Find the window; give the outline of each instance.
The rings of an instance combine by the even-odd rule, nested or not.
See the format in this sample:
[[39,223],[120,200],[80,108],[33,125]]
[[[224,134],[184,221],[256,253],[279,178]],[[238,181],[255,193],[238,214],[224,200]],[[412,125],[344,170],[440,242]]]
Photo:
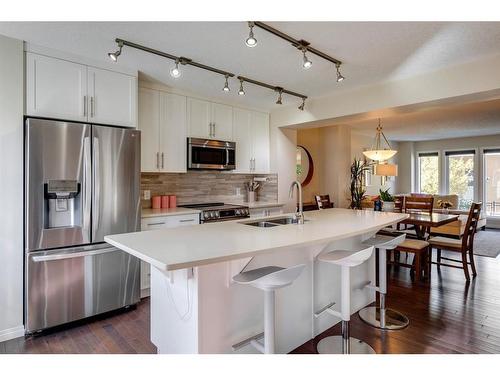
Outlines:
[[430,152],[426,153],[419,153],[418,157],[419,173],[419,193],[435,194],[439,194],[439,156],[438,152]]
[[483,163],[484,161],[484,200],[487,216],[500,216],[500,149],[491,149],[487,150],[484,150]]
[[454,194],[458,195],[458,209],[463,210],[468,210],[474,199],[475,174],[474,169],[475,150],[467,150],[465,151],[446,151],[446,171],[447,190],[448,194]]

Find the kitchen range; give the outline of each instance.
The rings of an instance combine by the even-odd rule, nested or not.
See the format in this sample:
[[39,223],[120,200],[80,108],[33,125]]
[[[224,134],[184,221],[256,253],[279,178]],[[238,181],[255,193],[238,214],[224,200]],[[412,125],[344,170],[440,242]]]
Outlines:
[[180,207],[195,209],[201,210],[200,217],[200,223],[216,222],[240,219],[249,217],[249,210],[248,206],[227,204],[216,202],[218,203],[205,203],[191,204],[181,205]]

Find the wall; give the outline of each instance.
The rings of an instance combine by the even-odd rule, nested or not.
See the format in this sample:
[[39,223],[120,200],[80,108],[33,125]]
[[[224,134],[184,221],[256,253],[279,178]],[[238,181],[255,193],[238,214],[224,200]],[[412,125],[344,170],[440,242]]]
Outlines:
[[311,181],[307,185],[303,187],[303,196],[304,202],[314,202],[314,196],[322,194],[321,185],[321,180],[322,160],[323,154],[320,148],[321,132],[319,128],[316,128],[297,131],[297,145],[300,145],[307,149],[310,154],[313,161],[313,167],[314,169]]
[[2,261],[2,266],[0,272],[0,341],[6,340],[23,335],[24,331],[23,324],[23,45],[22,41],[9,38],[0,35],[0,170],[0,257]]
[[[144,197],[144,190],[150,190],[151,196],[158,195],[172,194],[177,195],[177,204],[196,203],[219,202],[229,203],[232,202],[242,202],[247,199],[245,187],[245,183],[250,181],[255,177],[264,177],[269,180],[265,182],[259,182],[261,185],[257,191],[257,197],[258,201],[267,202],[277,202],[278,198],[278,176],[274,174],[259,175],[228,173],[208,171],[189,171],[186,173],[141,173],[141,197]],[[142,199],[142,207],[147,208],[151,207],[151,201]],[[239,196],[235,194],[239,187],[241,193]]]

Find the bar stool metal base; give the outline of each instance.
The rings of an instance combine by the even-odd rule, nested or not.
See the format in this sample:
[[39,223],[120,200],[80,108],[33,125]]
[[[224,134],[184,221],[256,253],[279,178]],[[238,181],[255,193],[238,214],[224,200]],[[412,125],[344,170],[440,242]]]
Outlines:
[[345,353],[343,350],[343,336],[330,336],[321,340],[317,345],[317,351],[319,354],[376,354],[375,350],[371,346],[364,342],[358,339],[354,338],[349,338],[350,345],[350,349],[349,353]]
[[406,328],[409,324],[409,320],[406,316],[399,312],[395,310],[388,308],[385,309],[385,324],[382,324],[382,310],[378,307],[373,306],[369,306],[362,309],[358,313],[361,320],[373,327],[385,330],[398,330]]

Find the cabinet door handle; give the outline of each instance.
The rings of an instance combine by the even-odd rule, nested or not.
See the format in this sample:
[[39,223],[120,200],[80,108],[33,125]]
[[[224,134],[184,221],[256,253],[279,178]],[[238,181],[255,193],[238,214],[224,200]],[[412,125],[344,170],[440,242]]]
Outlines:
[[179,222],[192,222],[196,220],[194,219],[183,219],[179,220]]
[[252,168],[252,157],[249,162],[249,169],[251,172]]
[[87,97],[85,94],[83,97],[84,102],[83,107],[83,116],[86,117],[87,117]]
[[216,124],[214,121],[213,126],[213,137],[216,137]]
[[157,169],[160,169],[159,164],[159,152],[156,152],[156,165]]
[[90,101],[91,113],[91,117],[94,117],[94,97],[90,97]]
[[159,222],[157,223],[149,223],[146,225],[150,226],[163,225],[167,224],[164,222]]
[[161,155],[161,168],[164,169],[164,152],[162,152]]

